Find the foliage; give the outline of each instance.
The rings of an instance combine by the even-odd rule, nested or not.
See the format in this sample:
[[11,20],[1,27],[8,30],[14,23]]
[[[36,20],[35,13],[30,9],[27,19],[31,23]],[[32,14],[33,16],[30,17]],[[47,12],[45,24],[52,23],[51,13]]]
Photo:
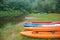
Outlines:
[[3,8],[7,9],[5,8],[9,9],[9,8],[17,10],[21,10],[21,8],[27,10],[28,12],[32,12],[33,10],[40,11],[44,11],[45,10],[49,11],[50,10],[51,12],[52,9],[55,10],[55,7],[56,1],[52,0],[43,0],[45,1],[41,0],[24,0],[20,1],[22,0],[17,1],[19,0],[13,1],[14,0],[10,1],[11,0],[7,1],[6,0],[4,1],[5,7]]
[[57,0],[56,7],[56,12],[59,13],[60,13],[60,0]]
[[[18,11],[20,10],[12,10],[10,11],[0,11],[0,26],[1,26],[9,22],[13,22],[12,23],[16,22],[20,22],[24,20],[24,17],[29,13],[25,12],[27,13],[23,12]],[[23,16],[22,17],[22,15],[23,15]]]
[[0,10],[3,10],[4,6],[4,3],[3,5],[4,1],[2,0],[0,0]]
[[[5,0],[3,1],[4,0],[0,1],[1,3],[0,4],[0,8],[3,7],[4,10],[12,10],[10,9],[15,10],[21,10],[19,11],[24,10],[25,10],[31,13],[32,12],[60,12],[59,9],[60,5],[59,7],[60,3],[60,1],[58,0]],[[1,6],[2,4],[3,6]]]

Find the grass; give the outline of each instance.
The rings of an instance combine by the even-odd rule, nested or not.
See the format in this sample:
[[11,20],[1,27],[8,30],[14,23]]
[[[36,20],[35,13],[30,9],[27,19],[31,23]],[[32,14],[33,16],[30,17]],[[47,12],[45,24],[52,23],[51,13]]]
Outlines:
[[[25,31],[23,29],[23,22],[21,22],[18,26],[17,24],[15,25],[11,23],[7,23],[9,24],[4,25],[4,28],[0,29],[0,33],[1,37],[0,36],[1,40],[60,40],[60,39],[47,39],[49,38],[45,39],[37,39],[24,36],[22,36],[19,34],[21,31]],[[37,18],[35,18],[27,21],[35,21],[33,22],[39,21],[37,22],[44,21],[60,21],[60,16],[59,16],[56,14],[44,14],[46,15],[38,14],[32,14],[34,13],[27,15],[29,16],[33,16]],[[60,15],[60,14],[59,13],[59,15]]]
[[0,31],[1,31],[1,40],[17,40],[17,39],[21,40],[20,34],[19,33],[24,30],[22,30],[23,28],[22,24],[18,25],[20,26],[16,25],[12,24],[13,23],[9,23],[5,25],[4,28],[3,27]]
[[38,21],[36,22],[45,21],[51,21],[55,22],[56,21],[60,21],[60,16],[59,16],[55,14],[44,14],[46,15],[38,14],[34,14],[38,17],[29,21],[34,21],[34,22]]
[[26,15],[30,17],[33,16],[37,16],[37,14],[32,13],[30,14]]

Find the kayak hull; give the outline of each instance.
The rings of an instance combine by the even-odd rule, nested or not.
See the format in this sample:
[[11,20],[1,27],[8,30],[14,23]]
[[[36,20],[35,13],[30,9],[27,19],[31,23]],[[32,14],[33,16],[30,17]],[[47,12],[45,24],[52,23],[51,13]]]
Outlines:
[[25,32],[20,32],[20,35],[26,36],[34,38],[60,38],[60,32],[55,32],[57,33],[53,34],[50,32],[43,32],[35,33],[31,33],[34,31],[27,31]]
[[32,28],[28,27],[24,27],[24,30],[33,31],[59,31],[60,33],[60,26],[57,26],[53,27],[30,27]]

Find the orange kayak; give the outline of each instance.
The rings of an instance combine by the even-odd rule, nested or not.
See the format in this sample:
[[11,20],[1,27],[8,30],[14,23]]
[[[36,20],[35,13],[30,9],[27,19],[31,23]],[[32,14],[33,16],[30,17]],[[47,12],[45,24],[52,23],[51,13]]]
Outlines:
[[56,26],[54,27],[30,27],[32,28],[28,27],[24,27],[24,30],[33,31],[60,31],[60,26]]
[[27,31],[25,32],[20,32],[21,35],[30,37],[37,38],[60,38],[60,32],[54,32],[56,33],[48,32],[44,32],[32,33],[34,31]]

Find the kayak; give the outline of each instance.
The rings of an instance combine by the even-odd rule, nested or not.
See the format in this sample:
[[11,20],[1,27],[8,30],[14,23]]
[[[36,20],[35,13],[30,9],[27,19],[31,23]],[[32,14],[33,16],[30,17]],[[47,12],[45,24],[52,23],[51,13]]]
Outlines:
[[34,32],[33,34],[33,31],[28,31],[24,32],[20,32],[20,35],[26,36],[34,38],[60,38],[60,32]]
[[24,27],[37,27],[48,26],[60,26],[60,22],[25,22],[24,25]]
[[25,27],[24,30],[33,31],[56,31],[60,32],[60,26],[50,27],[46,27],[48,26],[44,27],[34,27],[28,28],[30,27]]

